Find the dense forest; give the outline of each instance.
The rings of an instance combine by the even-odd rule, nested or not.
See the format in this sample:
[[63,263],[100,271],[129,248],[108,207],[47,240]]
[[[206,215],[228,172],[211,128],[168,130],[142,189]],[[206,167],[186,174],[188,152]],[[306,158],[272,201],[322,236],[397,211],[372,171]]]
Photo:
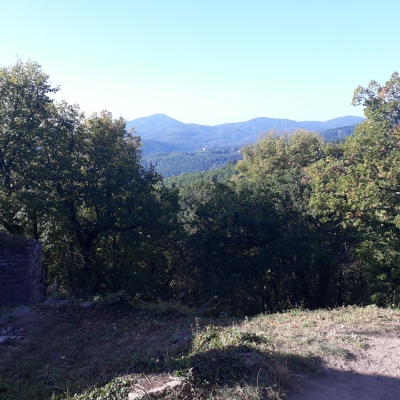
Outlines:
[[345,126],[337,128],[335,128],[323,131],[320,132],[321,136],[327,141],[341,141],[345,139],[349,135],[353,134],[356,125],[351,125],[349,126]]
[[[240,147],[236,146],[224,146],[226,147],[206,148],[190,152],[161,152],[145,155],[143,154],[141,162],[146,168],[154,167],[155,171],[162,175],[169,184],[173,182],[180,186],[184,183],[188,183],[200,179],[211,180],[215,182],[225,181],[232,177],[237,171],[232,165],[242,158]],[[318,132],[326,141],[331,141],[338,142],[343,140],[354,132],[355,126],[346,126]],[[165,142],[163,146],[169,146]]]
[[325,121],[297,121],[286,119],[259,117],[246,121],[222,124],[212,126],[181,122],[164,114],[157,114],[139,118],[126,123],[127,130],[134,129],[142,140],[142,154],[146,155],[161,152],[185,152],[197,150],[206,147],[210,148],[221,147],[236,147],[257,141],[260,133],[275,129],[281,131],[292,132],[298,129],[303,129],[316,132],[333,137],[337,140],[352,132],[350,128],[366,120],[362,117],[352,116],[345,116]]
[[235,162],[242,158],[239,147],[225,146],[227,147],[205,148],[196,151],[188,152],[179,152],[159,153],[148,155],[142,157],[142,164],[147,168],[154,166],[155,171],[161,174],[165,178],[171,177],[193,172],[210,170],[218,168],[229,162]]
[[237,169],[235,165],[236,163],[232,161],[228,161],[228,163],[216,169],[201,171],[193,172],[170,177],[164,180],[165,185],[169,187],[175,185],[180,188],[188,184],[190,184],[200,180],[206,181],[219,182],[225,182],[229,180],[234,176],[238,174]]
[[129,296],[147,300],[176,299],[211,314],[225,313],[246,315],[281,310],[296,306],[311,308],[353,304],[400,305],[400,271],[400,76],[395,72],[383,86],[372,80],[367,88],[357,87],[353,97],[353,105],[363,105],[366,118],[343,142],[326,142],[320,134],[298,129],[290,134],[267,132],[257,142],[242,149],[243,159],[232,165],[237,171],[226,179],[205,179],[168,186],[154,169],[142,167],[141,139],[126,129],[126,122],[106,111],[85,116],[77,105],[53,101],[52,96],[57,90],[37,63],[18,61],[15,65],[0,69],[0,230],[11,234],[28,236],[43,242],[45,266],[48,284],[57,279],[63,291],[84,298],[124,291]]

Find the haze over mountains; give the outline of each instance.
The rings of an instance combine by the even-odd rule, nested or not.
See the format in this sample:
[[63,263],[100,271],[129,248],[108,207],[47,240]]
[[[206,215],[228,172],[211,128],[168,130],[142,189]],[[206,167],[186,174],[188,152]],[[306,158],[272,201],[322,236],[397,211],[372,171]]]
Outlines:
[[260,133],[274,128],[283,131],[292,131],[300,128],[318,132],[322,132],[343,127],[352,127],[366,119],[358,116],[345,116],[326,121],[296,121],[288,119],[281,119],[261,117],[242,122],[222,124],[213,126],[194,124],[186,124],[163,114],[156,114],[151,116],[140,118],[127,122],[127,129],[132,127],[143,139],[143,155],[160,152],[183,151],[188,151],[206,147],[239,146],[256,141]]

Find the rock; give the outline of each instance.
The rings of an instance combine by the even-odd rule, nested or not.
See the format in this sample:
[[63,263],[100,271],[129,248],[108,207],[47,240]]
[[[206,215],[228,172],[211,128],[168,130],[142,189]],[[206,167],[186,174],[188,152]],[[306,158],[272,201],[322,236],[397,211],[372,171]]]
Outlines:
[[13,380],[15,381],[19,381],[17,380],[21,379],[21,373],[17,373],[19,374],[15,374],[13,377]]
[[8,336],[0,336],[0,345],[6,345],[10,343],[10,340]]
[[151,384],[151,388],[146,388],[146,386],[134,385],[138,387],[133,390],[135,391],[130,392],[128,396],[128,400],[141,399],[145,395],[149,396],[153,394],[160,395],[164,393],[169,389],[177,388],[185,383],[178,379],[170,377],[166,382],[158,382],[158,385],[154,385],[155,381]]
[[30,309],[28,307],[24,306],[18,308],[11,313],[11,316],[15,317],[19,316],[24,315],[30,312]]
[[21,340],[26,339],[26,330],[23,328],[13,327],[7,326],[9,327],[4,327],[0,328],[0,345],[3,344],[9,344],[16,340]]
[[244,364],[249,367],[251,367],[255,364],[258,364],[263,362],[264,361],[265,361],[264,357],[263,357],[255,352],[250,352],[248,353],[243,353],[240,355],[244,356]]
[[61,299],[47,298],[44,302],[43,304],[45,305],[56,306],[61,305],[65,305],[69,303],[69,300],[67,299]]
[[84,308],[90,308],[92,305],[93,304],[89,301],[87,301],[80,304],[80,306]]

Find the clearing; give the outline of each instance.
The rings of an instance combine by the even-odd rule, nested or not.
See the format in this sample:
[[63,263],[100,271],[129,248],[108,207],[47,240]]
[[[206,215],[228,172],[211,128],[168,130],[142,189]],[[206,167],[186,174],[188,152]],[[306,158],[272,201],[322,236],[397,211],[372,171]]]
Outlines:
[[295,309],[287,312],[241,319],[204,317],[177,303],[138,304],[130,305],[121,297],[115,296],[99,302],[83,303],[69,299],[50,299],[40,306],[0,310],[0,399],[8,400],[63,399],[169,399],[288,399],[297,400],[364,399],[398,400],[400,391],[400,311],[374,307],[351,307],[311,311]]

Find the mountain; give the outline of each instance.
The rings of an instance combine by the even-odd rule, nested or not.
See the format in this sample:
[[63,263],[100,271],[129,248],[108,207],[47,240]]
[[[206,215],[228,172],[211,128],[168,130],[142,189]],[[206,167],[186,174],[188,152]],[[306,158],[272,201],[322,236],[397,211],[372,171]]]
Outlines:
[[336,128],[329,129],[324,131],[321,131],[320,134],[326,141],[340,141],[344,139],[353,133],[356,125],[352,125],[348,126],[344,126]]
[[130,121],[128,121],[126,126],[128,131],[132,127],[138,132],[149,132],[158,131],[170,128],[177,127],[185,125],[185,124],[172,118],[171,118],[164,114],[157,114],[147,117],[143,117]]
[[157,114],[140,118],[127,122],[127,129],[133,127],[142,138],[143,142],[143,150],[144,154],[150,154],[158,152],[179,151],[189,151],[205,147],[239,146],[256,141],[260,133],[274,129],[291,132],[296,129],[305,129],[320,132],[342,127],[353,126],[363,121],[365,118],[354,116],[345,116],[322,122],[318,121],[296,121],[288,119],[280,119],[260,117],[247,121],[235,123],[230,123],[212,126],[195,124],[186,124],[169,117],[163,114]]
[[144,156],[156,153],[169,153],[174,151],[181,150],[180,148],[177,148],[177,146],[170,143],[149,139],[147,140],[142,140],[143,144],[142,148],[142,152],[143,156]]

